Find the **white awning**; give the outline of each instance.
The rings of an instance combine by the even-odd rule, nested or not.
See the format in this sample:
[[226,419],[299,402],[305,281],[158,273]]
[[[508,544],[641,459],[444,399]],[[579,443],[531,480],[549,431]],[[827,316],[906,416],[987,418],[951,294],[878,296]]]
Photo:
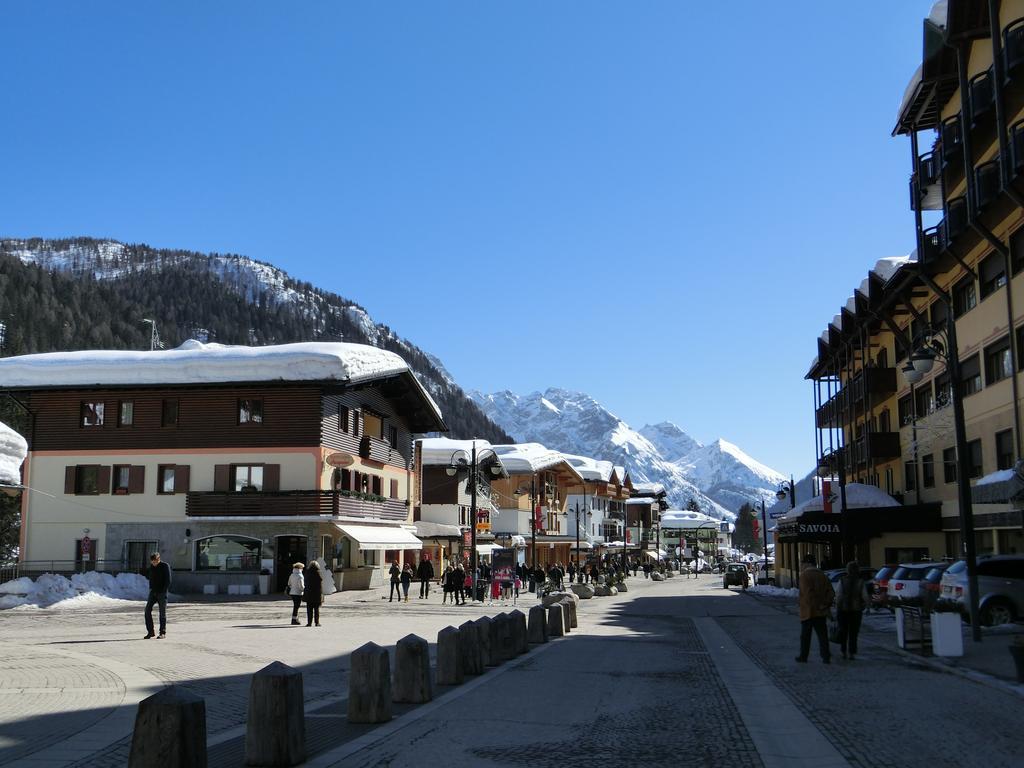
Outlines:
[[649,550],[645,550],[645,554],[653,559],[663,559],[667,557],[667,554],[662,550],[657,550],[657,552]]
[[489,556],[493,550],[502,548],[498,545],[492,544],[477,544],[476,547],[477,553],[480,555],[485,555]]
[[392,526],[342,524],[334,523],[343,534],[356,541],[359,550],[386,550],[409,549],[422,549],[422,542],[412,532],[406,529]]
[[[593,548],[590,542],[586,541],[580,541],[578,550],[582,551],[586,550],[590,550]],[[574,543],[571,548],[573,550],[578,549]]]

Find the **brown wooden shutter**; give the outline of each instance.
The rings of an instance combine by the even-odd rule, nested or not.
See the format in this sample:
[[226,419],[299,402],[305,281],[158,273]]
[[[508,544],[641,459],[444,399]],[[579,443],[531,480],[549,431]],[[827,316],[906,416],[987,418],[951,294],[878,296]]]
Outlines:
[[341,469],[341,478],[340,489],[348,491],[352,490],[352,472],[347,469]]
[[129,474],[129,481],[128,492],[131,494],[140,494],[144,493],[145,466],[131,466]]
[[100,466],[98,472],[98,493],[103,494],[109,494],[111,491],[111,466]]
[[187,493],[190,489],[190,465],[175,465],[174,488],[174,493]]
[[395,479],[390,479],[390,498],[394,499],[398,499],[398,481]]
[[67,466],[65,469],[64,494],[75,494],[76,488],[77,466]]
[[215,492],[228,492],[230,489],[230,465],[215,465],[214,488]]
[[280,487],[280,464],[268,464],[263,466],[263,490],[273,492],[279,491]]

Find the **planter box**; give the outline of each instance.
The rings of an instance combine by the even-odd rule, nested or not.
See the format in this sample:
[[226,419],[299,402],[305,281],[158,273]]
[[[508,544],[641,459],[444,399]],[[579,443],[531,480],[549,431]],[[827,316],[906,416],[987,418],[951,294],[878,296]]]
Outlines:
[[268,575],[258,575],[259,585],[259,593],[263,595],[269,594],[270,576]]
[[931,613],[932,650],[935,655],[946,657],[962,657],[964,652],[962,625],[962,620],[959,613],[949,612]]

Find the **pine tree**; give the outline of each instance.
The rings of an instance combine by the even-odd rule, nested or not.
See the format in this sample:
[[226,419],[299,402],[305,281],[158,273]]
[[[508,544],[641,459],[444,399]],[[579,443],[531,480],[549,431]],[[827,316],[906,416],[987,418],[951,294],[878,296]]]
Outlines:
[[733,546],[745,552],[762,553],[762,544],[760,539],[754,534],[753,525],[754,520],[759,514],[758,510],[749,503],[745,503],[738,512],[735,524],[735,530],[733,536]]

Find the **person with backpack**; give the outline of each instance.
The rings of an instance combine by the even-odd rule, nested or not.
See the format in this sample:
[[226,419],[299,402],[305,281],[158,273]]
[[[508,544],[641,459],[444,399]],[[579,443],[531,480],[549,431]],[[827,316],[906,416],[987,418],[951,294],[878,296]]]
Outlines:
[[859,566],[856,561],[850,561],[846,567],[846,572],[840,577],[836,593],[837,619],[839,638],[842,658],[854,661],[858,648],[858,638],[863,612],[870,603],[865,579],[861,578]]

